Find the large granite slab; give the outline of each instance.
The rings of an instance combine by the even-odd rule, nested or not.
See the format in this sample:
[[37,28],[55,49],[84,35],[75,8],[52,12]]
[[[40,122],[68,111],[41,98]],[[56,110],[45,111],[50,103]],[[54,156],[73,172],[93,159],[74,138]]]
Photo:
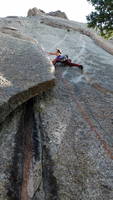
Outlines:
[[36,95],[50,87],[54,85],[54,68],[47,57],[45,53],[35,40],[34,41],[26,36],[26,37],[19,33],[14,35],[13,33],[16,33],[16,30],[6,28],[6,30],[10,30],[10,34],[6,32],[7,33],[0,33],[0,122],[3,121],[6,116],[11,112],[19,105]]

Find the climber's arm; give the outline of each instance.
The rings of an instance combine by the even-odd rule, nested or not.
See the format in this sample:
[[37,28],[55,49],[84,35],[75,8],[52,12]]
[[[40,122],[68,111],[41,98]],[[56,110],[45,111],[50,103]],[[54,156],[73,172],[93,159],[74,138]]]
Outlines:
[[56,52],[48,52],[49,55],[56,55]]

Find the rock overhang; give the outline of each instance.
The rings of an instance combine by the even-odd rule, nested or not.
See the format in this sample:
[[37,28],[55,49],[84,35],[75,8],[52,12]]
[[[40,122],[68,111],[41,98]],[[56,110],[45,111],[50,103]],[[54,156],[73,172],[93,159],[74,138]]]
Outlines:
[[12,32],[15,30],[10,30],[10,34],[5,33],[0,33],[0,111],[1,113],[0,118],[0,122],[2,122],[5,118],[8,115],[18,106],[35,96],[50,88],[55,85],[54,67],[51,63],[47,56],[46,52],[39,46],[38,42],[37,42],[26,36],[26,37],[19,33],[14,38]]

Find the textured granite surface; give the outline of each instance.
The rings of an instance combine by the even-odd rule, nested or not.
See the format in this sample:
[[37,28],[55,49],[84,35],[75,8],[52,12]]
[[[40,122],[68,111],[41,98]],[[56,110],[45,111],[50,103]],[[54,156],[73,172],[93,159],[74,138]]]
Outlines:
[[19,105],[26,101],[32,97],[35,96],[41,92],[42,92],[53,85],[54,85],[54,68],[50,62],[47,58],[45,53],[42,49],[38,44],[38,42],[33,41],[26,37],[25,39],[25,34],[23,38],[20,36],[23,36],[21,33],[15,34],[15,36],[13,36],[16,31],[9,28],[10,29],[5,29],[5,33],[0,33],[0,110],[1,114],[0,117],[0,121],[1,121],[13,110]]

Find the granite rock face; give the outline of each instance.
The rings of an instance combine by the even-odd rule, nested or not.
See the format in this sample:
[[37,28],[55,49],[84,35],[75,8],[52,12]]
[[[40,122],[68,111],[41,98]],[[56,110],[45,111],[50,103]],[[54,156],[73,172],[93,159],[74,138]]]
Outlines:
[[[3,27],[2,29],[1,27],[0,40],[0,89],[1,93],[0,100],[0,110],[1,114],[0,117],[0,121],[3,121],[4,118],[18,106],[24,102],[31,98],[40,92],[42,88],[46,87],[45,88],[52,84],[52,79],[54,83],[54,76],[51,71],[52,66],[50,62],[46,57],[44,52],[41,48],[36,41],[31,38],[24,35],[24,36],[16,30],[17,29],[7,27]],[[48,81],[48,86],[43,84],[47,83]]]
[[[79,23],[61,18],[44,15],[31,18],[10,18],[0,19],[0,34],[1,62],[0,66],[1,80],[1,106],[6,105],[1,109],[2,117],[0,128],[0,163],[2,163],[0,167],[0,200],[18,199],[25,200],[109,200],[113,200],[113,134],[112,136],[113,125],[113,46],[108,42],[97,35],[93,31],[88,29],[85,24]],[[46,53],[54,50],[59,47],[66,54],[76,63],[82,64],[85,67],[82,73],[79,68],[66,66],[59,64],[55,65],[55,78],[52,71],[53,67],[49,60],[54,58]]]

